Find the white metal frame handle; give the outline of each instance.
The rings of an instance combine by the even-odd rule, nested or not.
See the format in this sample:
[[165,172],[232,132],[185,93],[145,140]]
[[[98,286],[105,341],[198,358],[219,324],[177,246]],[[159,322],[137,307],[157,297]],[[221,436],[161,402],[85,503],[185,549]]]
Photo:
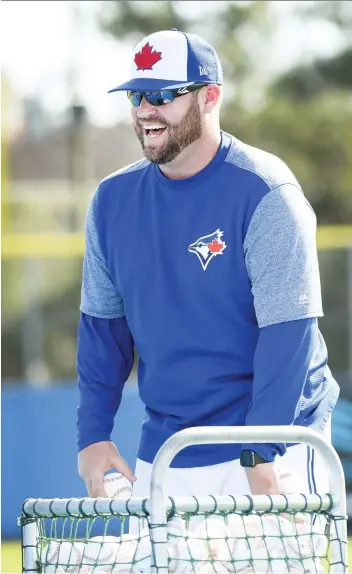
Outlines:
[[[224,426],[222,427],[192,427],[178,432],[168,439],[159,450],[154,461],[151,476],[150,499],[150,521],[152,525],[159,525],[166,524],[167,520],[166,512],[167,500],[165,493],[166,472],[175,456],[183,449],[189,446],[201,444],[236,443],[270,443],[274,442],[295,443],[305,443],[318,451],[326,461],[329,471],[329,490],[334,493],[334,514],[346,517],[346,509],[345,478],[340,460],[334,448],[326,442],[321,434],[309,428],[298,426]],[[153,567],[153,572],[168,572],[167,535],[167,528],[151,528],[151,534],[154,560],[158,565]],[[343,541],[347,540],[347,527],[346,520],[339,520],[336,526],[337,538]],[[347,574],[347,567],[340,564],[332,567],[332,572]],[[342,543],[341,552],[343,563],[347,565],[347,550],[346,545]],[[333,544],[332,550],[333,556],[335,552]]]

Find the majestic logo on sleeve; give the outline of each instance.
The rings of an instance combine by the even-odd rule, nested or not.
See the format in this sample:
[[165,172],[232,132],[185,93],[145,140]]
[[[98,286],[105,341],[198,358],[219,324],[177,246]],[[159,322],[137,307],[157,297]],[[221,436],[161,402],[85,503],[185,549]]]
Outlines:
[[225,248],[227,247],[225,242],[221,239],[224,233],[224,232],[218,229],[210,235],[203,236],[198,239],[188,247],[188,251],[195,254],[198,258],[202,266],[203,270],[205,270],[210,262],[215,256],[223,254]]
[[134,61],[137,67],[137,70],[149,70],[153,69],[153,65],[162,59],[161,52],[153,51],[153,47],[148,42],[141,48],[140,52],[135,53]]

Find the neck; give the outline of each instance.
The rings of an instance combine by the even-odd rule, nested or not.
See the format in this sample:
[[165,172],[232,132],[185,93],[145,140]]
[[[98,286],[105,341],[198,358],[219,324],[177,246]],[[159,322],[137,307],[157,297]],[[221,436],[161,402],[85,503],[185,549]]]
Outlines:
[[221,138],[220,129],[209,134],[205,134],[199,139],[191,144],[178,155],[176,159],[169,163],[159,166],[164,176],[170,179],[185,179],[194,175],[206,167],[212,160],[215,156],[220,146]]

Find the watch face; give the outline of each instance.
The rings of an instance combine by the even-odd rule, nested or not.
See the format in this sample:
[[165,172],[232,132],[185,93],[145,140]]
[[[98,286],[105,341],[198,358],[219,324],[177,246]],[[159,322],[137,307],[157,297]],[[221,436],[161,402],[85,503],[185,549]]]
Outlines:
[[255,465],[255,453],[252,451],[241,451],[240,460],[240,462],[241,466],[246,467],[254,467]]

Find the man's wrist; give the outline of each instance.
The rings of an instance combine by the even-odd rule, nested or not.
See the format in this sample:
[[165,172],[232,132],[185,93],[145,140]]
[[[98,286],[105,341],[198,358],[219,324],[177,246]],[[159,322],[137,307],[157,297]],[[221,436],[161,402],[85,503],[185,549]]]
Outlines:
[[267,462],[267,463],[258,465],[254,467],[249,467],[245,468],[246,473],[252,495],[264,494],[269,495],[280,494],[280,489],[279,478],[277,474],[276,466],[274,462]]
[[258,443],[241,443],[241,451],[254,451],[260,457],[264,459],[268,462],[274,462],[278,454],[280,454],[276,444]]
[[101,432],[103,433],[96,434],[93,436],[79,437],[77,441],[77,444],[78,452],[82,451],[85,448],[91,445],[96,443],[110,441],[111,443],[111,435],[108,433]]
[[266,457],[261,456],[254,451],[252,450],[247,450],[243,449],[240,454],[240,464],[242,467],[249,468],[253,468],[259,464],[261,464],[271,462],[270,460],[265,458]]

